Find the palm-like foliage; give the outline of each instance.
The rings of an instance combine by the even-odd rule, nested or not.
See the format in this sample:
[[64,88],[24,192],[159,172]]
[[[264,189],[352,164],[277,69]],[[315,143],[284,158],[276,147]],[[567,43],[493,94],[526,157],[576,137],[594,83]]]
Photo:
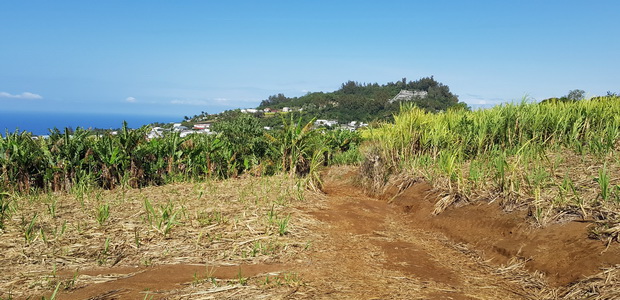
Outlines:
[[39,185],[42,181],[42,175],[45,168],[44,156],[42,152],[42,148],[37,141],[33,140],[32,135],[26,132],[21,132],[7,133],[0,143],[0,174],[4,185],[10,188],[14,188],[27,191],[32,187]]
[[306,175],[310,170],[310,163],[313,156],[316,152],[322,152],[325,146],[318,142],[319,132],[313,129],[313,120],[307,123],[302,122],[301,118],[297,121],[291,116],[289,120],[282,118],[283,126],[281,131],[278,131],[276,136],[268,135],[268,137],[276,145],[277,153],[280,155],[281,167],[283,171],[287,171],[291,174]]
[[216,127],[218,135],[191,135],[182,139],[177,133],[170,133],[161,138],[148,140],[146,136],[147,127],[131,130],[125,122],[117,135],[107,133],[100,135],[79,128],[72,132],[67,129],[61,131],[57,129],[51,130],[48,139],[34,138],[27,132],[6,133],[0,140],[0,186],[10,191],[28,191],[32,189],[59,190],[69,191],[77,187],[97,186],[110,189],[120,186],[138,187],[149,185],[160,185],[171,181],[195,179],[207,176],[222,177],[236,176],[248,170],[256,170],[260,174],[272,174],[281,170],[294,174],[305,175],[315,164],[323,162],[323,154],[342,151],[360,141],[349,133],[316,131],[312,126],[312,122],[304,123],[300,120],[283,120],[283,126],[268,134],[251,116],[243,115],[236,119],[220,122]]

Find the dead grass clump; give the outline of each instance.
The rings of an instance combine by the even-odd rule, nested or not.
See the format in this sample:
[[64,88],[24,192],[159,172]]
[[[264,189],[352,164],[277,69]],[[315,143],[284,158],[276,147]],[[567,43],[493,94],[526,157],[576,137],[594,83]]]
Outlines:
[[516,283],[523,288],[523,296],[529,299],[554,299],[557,291],[547,285],[544,274],[538,271],[530,272],[525,268],[527,260],[522,258],[513,257],[510,261],[494,270],[494,273],[512,282]]
[[603,271],[578,282],[567,289],[560,294],[560,299],[590,299],[594,300],[611,299],[620,299],[620,266],[615,266],[606,269]]
[[378,148],[374,147],[368,150],[365,158],[361,165],[360,170],[361,184],[373,194],[377,195],[382,193],[388,180],[390,175],[390,171]]
[[527,259],[516,257],[513,258],[505,264],[498,266],[491,265],[488,260],[485,260],[480,252],[475,250],[464,244],[460,243],[456,243],[447,239],[443,239],[443,243],[460,252],[467,256],[471,260],[477,262],[478,266],[484,269],[488,274],[492,274],[496,276],[497,280],[502,280],[511,283],[510,288],[507,284],[505,288],[509,289],[512,293],[526,299],[538,300],[545,299],[557,299],[557,290],[548,285],[543,274],[539,272],[529,272],[526,268]]

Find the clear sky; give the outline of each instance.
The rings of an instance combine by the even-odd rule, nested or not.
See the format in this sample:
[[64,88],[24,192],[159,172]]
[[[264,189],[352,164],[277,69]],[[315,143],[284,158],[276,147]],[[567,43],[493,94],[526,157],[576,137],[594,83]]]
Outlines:
[[300,96],[309,91],[334,91],[345,81],[388,83],[405,77],[412,80],[432,75],[471,106],[487,105],[529,97],[536,100],[565,95],[572,89],[584,89],[588,95],[601,95],[608,91],[620,92],[620,0],[577,1],[363,1],[62,1],[0,1],[0,111],[123,112],[141,114],[194,115],[202,111],[214,113],[233,108],[255,107],[270,95],[282,92],[288,96]]

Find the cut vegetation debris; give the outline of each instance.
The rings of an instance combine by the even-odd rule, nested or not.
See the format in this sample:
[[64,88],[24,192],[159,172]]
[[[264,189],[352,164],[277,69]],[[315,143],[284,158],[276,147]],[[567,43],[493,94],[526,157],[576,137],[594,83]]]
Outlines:
[[[147,271],[149,266],[178,265],[198,265],[203,267],[187,267],[187,274],[174,273],[183,278],[192,286],[175,285],[156,293],[160,297],[168,292],[172,295],[201,289],[206,290],[245,282],[260,286],[257,282],[264,280],[267,273],[286,270],[277,266],[306,249],[305,222],[311,222],[294,208],[306,195],[305,186],[285,175],[267,177],[246,176],[232,180],[210,180],[198,183],[180,183],[140,189],[96,190],[81,196],[56,193],[16,197],[11,208],[11,216],[4,220],[5,227],[0,244],[0,263],[4,271],[0,278],[0,299],[35,297],[47,294],[60,284],[60,294],[74,298],[86,298],[96,296],[83,294],[95,283],[123,278]],[[280,281],[280,285],[262,293],[277,293],[280,288],[284,294],[292,283]],[[225,275],[224,270],[241,265],[243,270],[251,270],[238,276],[239,267],[235,267],[235,276]],[[159,289],[159,279],[153,277],[150,284],[143,286],[154,292]],[[51,213],[48,208],[50,201],[56,203],[55,214]],[[139,290],[128,293],[125,297],[137,297]],[[195,280],[190,279],[198,268]],[[208,275],[210,267],[215,275]],[[279,276],[271,275],[273,282]]]

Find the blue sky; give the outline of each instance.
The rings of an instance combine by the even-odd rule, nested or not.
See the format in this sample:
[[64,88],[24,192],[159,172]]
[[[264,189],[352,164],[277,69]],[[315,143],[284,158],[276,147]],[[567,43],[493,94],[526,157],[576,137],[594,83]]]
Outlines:
[[255,107],[270,95],[282,92],[288,96],[300,96],[309,91],[334,91],[347,80],[384,83],[405,77],[412,80],[431,75],[451,89],[461,100],[473,106],[487,105],[529,97],[536,100],[565,95],[572,89],[583,89],[591,96],[620,91],[619,19],[620,1],[239,1],[0,1],[0,111],[89,112],[171,115],[193,115],[203,111],[214,113],[233,108]]

